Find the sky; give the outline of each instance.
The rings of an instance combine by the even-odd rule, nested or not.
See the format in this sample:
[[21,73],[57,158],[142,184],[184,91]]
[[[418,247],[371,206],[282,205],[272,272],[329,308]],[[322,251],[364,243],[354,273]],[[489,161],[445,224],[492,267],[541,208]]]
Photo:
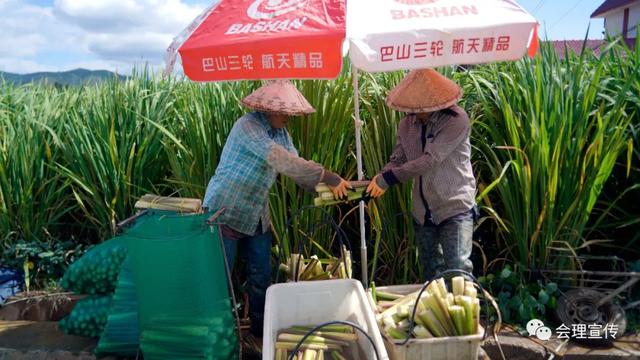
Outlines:
[[[147,64],[155,69],[161,69],[165,51],[173,38],[208,6],[210,1],[198,0],[0,0],[0,71],[27,73],[42,71],[63,71],[81,68],[96,70],[101,69],[115,71],[121,74],[129,74],[133,67]],[[589,38],[603,38],[603,19],[590,20],[590,14],[605,0],[518,0],[520,4],[537,18],[545,32],[540,35],[554,40],[571,39],[584,39],[590,24]]]

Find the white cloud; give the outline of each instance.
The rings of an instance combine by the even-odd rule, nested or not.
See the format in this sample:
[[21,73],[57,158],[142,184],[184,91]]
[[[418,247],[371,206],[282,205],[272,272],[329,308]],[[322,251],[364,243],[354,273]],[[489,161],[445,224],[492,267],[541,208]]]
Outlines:
[[178,0],[141,0],[137,1],[127,0],[55,0],[54,5],[55,13],[64,18],[90,32],[112,33],[119,32],[127,32],[133,29],[154,31],[160,33],[175,33],[181,30],[202,11],[203,5],[187,5]]
[[14,56],[19,57],[35,55],[46,43],[46,38],[39,34],[5,34],[4,31],[0,30],[0,36],[3,44],[0,48],[0,58],[4,58]]
[[53,15],[52,8],[32,5],[26,3],[22,0],[0,0],[0,50],[0,63],[4,71],[24,72],[56,70],[56,67],[38,62],[37,58],[42,54],[55,52],[60,53],[71,53],[75,51],[83,51],[82,34],[78,33],[75,26],[69,25],[59,20]]
[[177,0],[143,0],[139,1],[125,0],[56,0],[54,4],[54,13],[60,18],[75,24],[85,31],[86,40],[89,51],[104,59],[111,59],[129,61],[139,61],[143,59],[152,63],[161,63],[164,52],[174,37],[196,17],[203,9],[202,5],[193,6],[185,4]]
[[[4,71],[25,72],[48,70],[69,70],[84,64],[83,68],[117,70],[127,72],[137,63],[148,63],[155,68],[162,63],[164,52],[174,37],[196,17],[204,9],[205,4],[189,5],[180,0],[55,0],[51,6],[38,6],[29,4],[24,0],[0,0],[0,66]],[[56,55],[47,59],[50,54]]]
[[56,0],[54,3],[54,11],[57,16],[79,26],[85,30],[93,32],[105,32],[124,31],[131,26],[139,23],[145,19],[143,12],[143,8],[142,4],[138,4],[134,1],[119,0],[111,1],[98,1]]
[[19,73],[27,73],[49,71],[57,71],[60,70],[56,67],[44,65],[38,63],[34,61],[28,60],[5,58],[0,57],[0,71],[6,72]]
[[57,20],[52,14],[51,8],[47,8],[29,5],[17,0],[5,0],[0,6],[0,42],[0,57],[21,57],[34,55],[41,51],[61,49],[70,44],[75,42],[73,28]]
[[172,36],[168,34],[150,33],[141,33],[136,35],[124,36],[117,34],[101,34],[89,36],[89,50],[103,59],[135,61],[144,60],[155,63],[162,61],[162,56],[165,50],[172,40]]

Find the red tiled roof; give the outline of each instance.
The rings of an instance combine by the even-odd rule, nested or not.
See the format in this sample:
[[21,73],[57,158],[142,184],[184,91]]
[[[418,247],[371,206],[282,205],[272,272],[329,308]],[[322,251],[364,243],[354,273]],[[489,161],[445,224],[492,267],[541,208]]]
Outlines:
[[610,11],[630,4],[636,1],[637,0],[607,0],[591,14],[591,18],[598,17],[598,16]]
[[[582,51],[584,40],[564,40],[562,41],[550,41],[552,44],[556,53],[563,60],[565,56],[565,47],[569,52],[573,52],[579,55]],[[600,55],[601,51],[608,42],[605,40],[587,40],[586,42],[585,49],[591,49],[596,56]],[[636,39],[625,39],[625,41],[629,47],[633,49],[635,47]]]
[[[584,40],[565,40],[563,41],[551,41],[554,48],[559,57],[563,59],[565,55],[565,47],[569,52],[573,52],[579,55],[582,51]],[[585,48],[593,50],[594,54],[599,57],[602,46],[606,43],[603,40],[587,40]]]

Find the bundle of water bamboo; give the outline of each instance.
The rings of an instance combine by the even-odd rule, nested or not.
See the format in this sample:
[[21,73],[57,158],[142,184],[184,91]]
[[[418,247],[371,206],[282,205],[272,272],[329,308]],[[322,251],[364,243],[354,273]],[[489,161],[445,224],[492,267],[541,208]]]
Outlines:
[[465,281],[462,276],[452,278],[452,292],[448,292],[446,284],[443,278],[433,281],[423,293],[419,302],[415,317],[416,326],[410,335],[411,318],[419,291],[406,296],[378,291],[372,286],[372,296],[380,312],[377,316],[379,325],[389,337],[398,340],[404,340],[410,337],[419,338],[426,338],[471,335],[478,334],[480,305],[477,296],[477,290],[472,282]]
[[279,269],[287,274],[288,281],[294,281],[298,280],[305,281],[339,279],[347,279],[351,278],[352,272],[352,264],[350,252],[343,245],[343,256],[338,258],[334,257],[327,259],[320,259],[315,254],[306,260],[302,254],[293,253],[289,259],[284,263],[279,265]]
[[146,194],[136,202],[135,207],[137,209],[152,209],[172,211],[188,213],[195,213],[199,211],[202,205],[202,201],[199,199],[186,198],[166,197],[150,194]]
[[368,185],[369,185],[370,181],[349,181],[350,185],[352,189],[348,190],[348,194],[346,198],[342,199],[336,199],[330,189],[326,184],[322,183],[318,184],[315,189],[319,196],[314,199],[314,206],[327,206],[342,203],[344,202],[361,200],[364,196]]
[[[353,328],[347,325],[327,325],[306,338],[299,348],[297,353],[293,358],[300,360],[344,360],[349,358],[353,358],[351,354],[358,354],[351,347],[357,346],[358,335],[354,332]],[[295,351],[297,345],[308,332],[314,328],[314,326],[294,326],[279,332],[275,346],[276,351],[275,360],[284,360],[289,359],[291,352]]]

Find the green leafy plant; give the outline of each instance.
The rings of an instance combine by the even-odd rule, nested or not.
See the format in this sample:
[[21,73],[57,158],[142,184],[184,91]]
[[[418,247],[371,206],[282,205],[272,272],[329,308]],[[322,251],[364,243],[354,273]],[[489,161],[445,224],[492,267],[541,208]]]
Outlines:
[[526,281],[519,273],[514,271],[508,265],[496,274],[490,274],[479,278],[480,283],[496,298],[502,316],[503,322],[515,325],[522,329],[526,326],[527,322],[533,319],[547,320],[548,323],[553,323],[549,311],[555,310],[557,304],[558,288],[557,284],[552,282],[544,283],[540,280],[533,282]]
[[53,241],[47,242],[19,240],[11,244],[3,254],[1,261],[3,265],[17,269],[22,269],[25,275],[25,282],[31,290],[36,289],[41,290],[56,287],[56,281],[61,278],[69,265],[81,256],[88,249],[85,245],[76,243],[72,241]]
[[156,80],[143,73],[123,83],[113,81],[101,87],[88,87],[83,89],[83,96],[77,98],[66,111],[66,117],[59,131],[62,142],[60,149],[62,158],[57,163],[58,173],[69,181],[72,193],[68,196],[74,199],[83,221],[88,220],[98,231],[101,239],[115,234],[115,223],[131,215],[136,198],[153,191],[156,185],[162,183],[166,174],[166,163],[159,129],[151,125],[150,121],[161,122],[167,121],[171,110],[173,88],[171,84]]
[[60,158],[59,146],[61,142],[56,130],[58,124],[63,122],[65,109],[69,107],[69,100],[67,95],[42,86],[26,86],[19,88],[5,84],[0,84],[0,230],[2,244],[10,243],[19,239],[44,240],[60,225],[61,218],[73,209],[67,190],[68,182],[55,171],[55,164]]
[[[638,115],[640,111],[640,46],[632,50],[615,41],[597,57],[589,51],[559,59],[551,47],[544,47],[537,58],[462,69],[440,69],[462,86],[465,94],[461,103],[472,119],[473,164],[478,183],[477,200],[489,220],[477,225],[501,253],[487,253],[487,268],[504,263],[521,268],[570,267],[571,263],[551,263],[549,251],[592,252],[608,238],[619,236],[619,248],[634,250],[639,241],[636,197],[638,190]],[[49,249],[60,239],[94,243],[112,236],[117,222],[133,214],[136,199],[147,192],[200,198],[213,174],[228,133],[237,118],[247,111],[238,101],[259,85],[258,81],[203,84],[177,79],[163,79],[142,71],[123,81],[114,80],[83,87],[57,87],[44,84],[21,86],[5,83],[0,85],[0,237],[4,254],[19,240]],[[347,66],[337,80],[295,82],[317,111],[314,115],[290,122],[289,129],[301,156],[316,161],[347,178],[356,178],[352,78]],[[391,188],[383,197],[368,204],[366,226],[370,278],[380,285],[421,282],[411,216],[411,184]],[[383,103],[388,92],[405,74],[397,73],[360,74],[360,116],[363,122],[364,176],[372,178],[388,160],[402,113],[394,112]],[[309,244],[314,252],[331,251],[335,243],[334,231],[328,226],[310,231],[324,217],[320,211],[309,211],[289,230],[285,225],[302,207],[312,204],[313,194],[306,194],[288,178],[280,177],[270,196],[272,221],[277,236],[275,254],[282,248],[286,255],[300,243]],[[354,251],[355,271],[359,270],[359,234],[358,211],[352,206],[327,208],[346,232]],[[616,181],[604,198],[601,189],[613,175]],[[33,265],[44,261],[35,254]],[[15,266],[23,267],[23,256]]]
[[558,250],[571,254],[598,242],[586,239],[588,221],[604,185],[611,173],[620,154],[627,149],[629,124],[634,115],[626,113],[628,94],[637,78],[637,68],[629,78],[620,78],[610,73],[607,51],[600,58],[587,51],[582,55],[569,54],[561,60],[550,46],[546,46],[535,59],[480,67],[469,71],[465,89],[475,104],[471,109],[478,120],[474,123],[474,143],[482,158],[483,173],[489,179],[480,181],[486,183],[502,178],[489,197],[496,211],[495,217],[500,224],[499,240],[504,244],[505,256],[525,268],[571,268],[572,263],[553,263],[549,256],[551,251]]

